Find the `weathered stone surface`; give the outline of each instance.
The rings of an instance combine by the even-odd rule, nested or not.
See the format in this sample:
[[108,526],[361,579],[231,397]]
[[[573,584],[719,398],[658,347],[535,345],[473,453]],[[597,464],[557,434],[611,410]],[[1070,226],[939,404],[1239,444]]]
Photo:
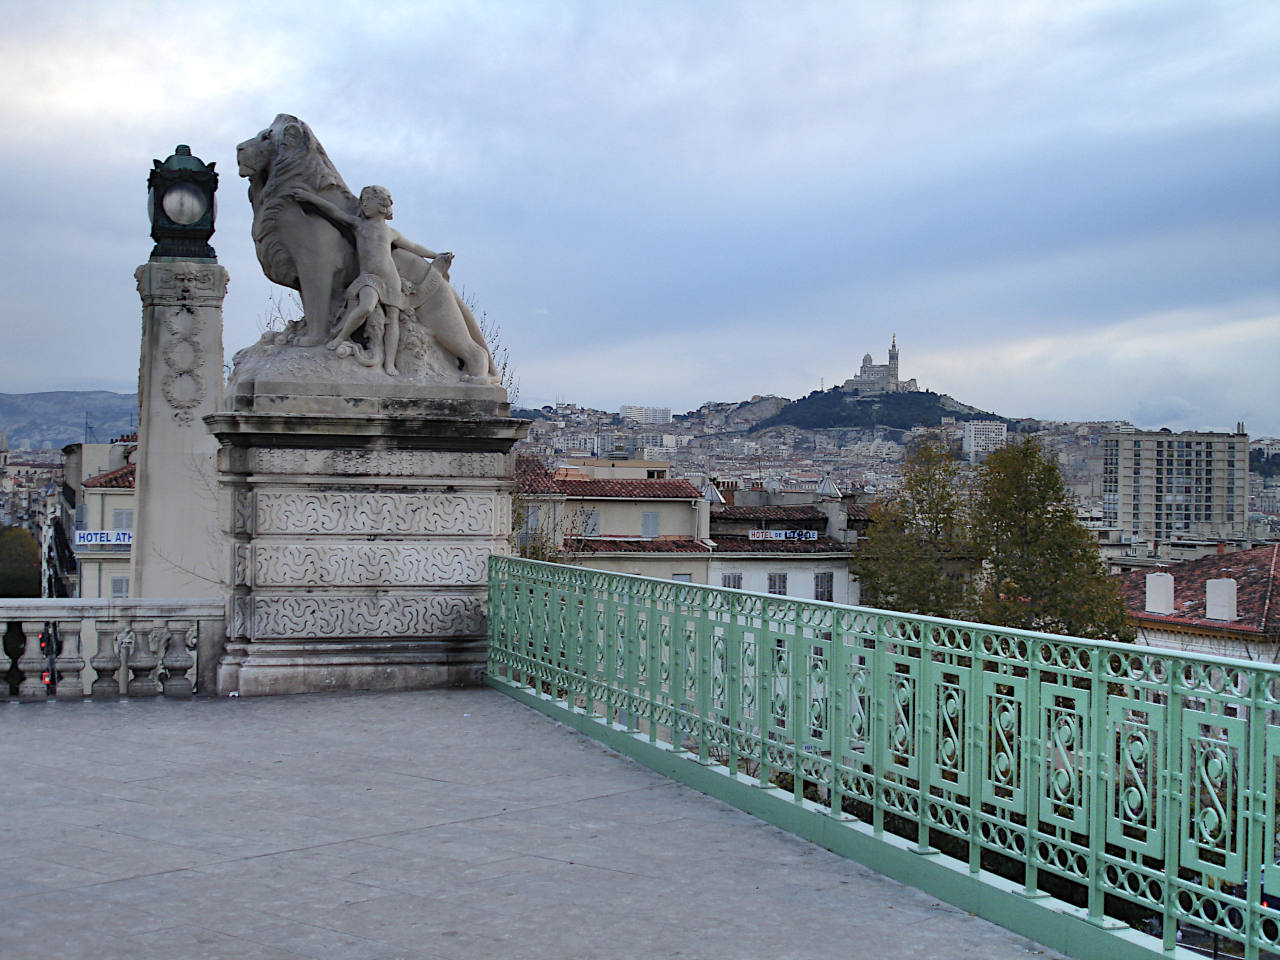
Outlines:
[[[222,446],[219,457],[224,525],[230,543],[226,564],[231,590],[228,646],[219,668],[219,690],[246,696],[336,690],[394,690],[479,682],[485,659],[485,593],[488,555],[509,550],[512,445],[527,425],[509,417],[505,396],[438,396],[436,389],[359,397],[359,385],[291,395],[276,384],[261,392],[251,384],[227,404],[238,408],[205,419]],[[368,415],[341,415],[335,411],[348,404],[369,409]]]
[[[402,542],[374,543],[261,543],[251,548],[253,560],[253,582],[259,586],[350,586],[373,587],[394,584],[403,587],[437,586],[458,583],[475,583],[485,578],[488,550],[478,545]],[[245,582],[245,572],[238,573],[238,582]]]
[[137,268],[136,277],[143,307],[139,384],[140,424],[136,476],[136,494],[131,595],[150,598],[190,598],[219,596],[222,590],[216,558],[222,553],[215,500],[217,443],[203,428],[199,419],[217,409],[222,397],[222,304],[228,281],[227,271],[214,261],[152,261]]

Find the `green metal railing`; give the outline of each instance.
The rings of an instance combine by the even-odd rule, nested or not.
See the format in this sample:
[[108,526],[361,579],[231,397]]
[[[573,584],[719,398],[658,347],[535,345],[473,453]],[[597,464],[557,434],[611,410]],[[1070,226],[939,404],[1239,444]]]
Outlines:
[[1077,956],[1177,955],[1176,930],[1221,935],[1251,958],[1280,945],[1280,911],[1264,906],[1264,872],[1273,904],[1280,904],[1280,867],[1276,864],[1276,781],[1280,757],[1280,667],[1168,650],[1092,641],[493,556],[489,570],[489,682],[624,748],[656,766],[888,872]]

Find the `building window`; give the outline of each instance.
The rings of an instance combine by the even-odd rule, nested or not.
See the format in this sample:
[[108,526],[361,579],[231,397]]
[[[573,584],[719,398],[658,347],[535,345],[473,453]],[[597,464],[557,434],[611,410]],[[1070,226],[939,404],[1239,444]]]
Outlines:
[[692,577],[690,573],[674,573],[672,576],[672,580],[677,582],[690,583],[692,582]]
[[834,576],[833,572],[819,572],[814,574],[814,599],[821,601],[833,601],[833,594]]
[[650,539],[659,537],[659,514],[655,511],[644,511],[642,514],[642,536]]
[[778,595],[787,595],[787,573],[768,573],[768,593]]
[[133,530],[134,509],[113,509],[112,514],[112,528],[118,530]]
[[112,599],[121,599],[128,598],[129,594],[129,577],[112,577],[110,581],[110,595]]
[[722,587],[733,589],[742,589],[742,573],[722,573]]
[[600,535],[599,510],[587,510],[582,512],[582,535],[590,537]]

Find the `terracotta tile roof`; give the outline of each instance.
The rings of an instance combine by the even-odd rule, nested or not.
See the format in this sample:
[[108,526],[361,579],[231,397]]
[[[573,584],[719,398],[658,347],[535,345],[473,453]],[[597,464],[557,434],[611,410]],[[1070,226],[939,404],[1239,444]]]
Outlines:
[[[1280,636],[1280,544],[1268,544],[1253,549],[1220,556],[1213,556],[1169,565],[1158,570],[1140,569],[1117,577],[1123,600],[1130,616],[1147,621],[1199,626],[1208,628]],[[1237,583],[1237,619],[1232,622],[1205,619],[1206,580],[1232,577]],[[1174,615],[1166,616],[1146,612],[1146,575],[1151,572],[1166,572],[1174,577]]]
[[570,497],[591,498],[659,499],[682,499],[695,500],[700,499],[700,492],[686,479],[589,479],[585,480],[555,480],[561,492]]
[[712,520],[739,521],[778,521],[827,520],[826,514],[814,505],[785,505],[763,506],[737,505],[712,510]]
[[709,553],[711,549],[707,542],[694,539],[594,538],[566,538],[565,547],[568,551],[582,554],[601,553]]
[[135,487],[136,464],[129,464],[123,467],[103,473],[84,481],[83,486],[95,488],[127,488],[131,489]]
[[686,479],[558,479],[535,457],[521,457],[517,459],[515,474],[517,492],[524,494],[562,494],[569,497],[586,498],[653,499],[700,499],[701,493]]
[[848,546],[834,539],[827,537],[820,537],[815,540],[751,540],[745,536],[726,536],[716,534],[713,539],[716,546],[716,552],[737,553],[802,554],[817,553],[848,553]]
[[528,494],[533,493],[556,493],[560,491],[552,474],[538,458],[534,457],[523,456],[517,458],[515,470],[516,489],[520,493]]

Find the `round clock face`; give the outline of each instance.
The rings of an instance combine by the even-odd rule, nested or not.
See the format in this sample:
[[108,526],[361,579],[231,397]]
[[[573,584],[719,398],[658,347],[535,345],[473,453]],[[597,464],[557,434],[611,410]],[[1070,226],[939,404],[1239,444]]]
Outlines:
[[182,225],[190,225],[200,219],[206,211],[207,206],[205,198],[201,191],[191,184],[179,183],[168,189],[163,196],[162,205],[164,212],[172,222]]

